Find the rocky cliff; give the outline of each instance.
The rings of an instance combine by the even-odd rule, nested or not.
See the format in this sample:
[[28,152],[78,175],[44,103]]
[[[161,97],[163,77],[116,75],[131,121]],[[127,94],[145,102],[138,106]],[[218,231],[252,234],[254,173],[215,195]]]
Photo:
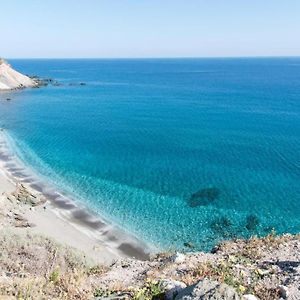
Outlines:
[[38,83],[29,77],[20,73],[12,68],[5,60],[1,59],[0,60],[0,91],[3,90],[8,90],[19,89],[29,87],[35,87],[39,84]]

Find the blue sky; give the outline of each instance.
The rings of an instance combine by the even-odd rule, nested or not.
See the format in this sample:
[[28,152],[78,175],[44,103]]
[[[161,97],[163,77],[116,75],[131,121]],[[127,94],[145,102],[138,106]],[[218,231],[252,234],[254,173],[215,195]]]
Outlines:
[[1,33],[0,56],[8,58],[29,57],[88,57],[198,57],[257,56],[300,56],[300,0],[171,0],[84,0],[53,0],[49,1],[37,0],[0,0],[0,23]]

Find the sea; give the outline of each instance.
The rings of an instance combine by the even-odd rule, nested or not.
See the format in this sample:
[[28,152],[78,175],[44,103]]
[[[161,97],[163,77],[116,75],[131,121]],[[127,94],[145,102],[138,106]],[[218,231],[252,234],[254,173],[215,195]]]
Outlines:
[[0,94],[0,127],[4,129],[14,153],[35,174],[85,207],[143,241],[162,251],[208,251],[222,240],[271,234],[300,233],[300,57],[283,58],[215,58],[181,59],[12,59],[8,62],[21,73],[54,79],[54,84],[34,89],[27,89]]

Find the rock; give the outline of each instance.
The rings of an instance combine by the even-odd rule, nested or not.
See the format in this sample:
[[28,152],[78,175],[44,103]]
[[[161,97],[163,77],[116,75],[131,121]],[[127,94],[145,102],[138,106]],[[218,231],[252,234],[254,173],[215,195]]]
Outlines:
[[17,221],[26,221],[28,220],[21,215],[17,213],[14,213],[14,219]]
[[184,246],[187,248],[191,248],[191,249],[195,247],[191,242],[184,242]]
[[[6,61],[2,60],[0,62],[0,90],[14,90],[23,88],[28,87],[33,87],[37,86],[37,82],[36,82],[27,76],[20,73],[12,68]],[[11,100],[7,97],[7,101]]]
[[178,252],[174,254],[171,258],[172,262],[173,262],[177,264],[179,264],[185,262],[186,256],[183,254]]
[[79,82],[81,83],[69,83],[69,86],[84,86],[87,84],[83,82]]
[[186,284],[182,282],[170,279],[164,279],[160,281],[161,286],[165,289],[165,298],[168,300],[174,299],[178,294],[181,291],[185,288],[186,288]]
[[92,300],[125,300],[129,299],[129,296],[126,294],[122,295],[122,294],[119,295],[113,294],[108,296],[104,296],[96,297],[92,298]]
[[289,294],[288,288],[285,286],[282,285],[280,286],[279,287],[280,296],[284,299],[288,298]]
[[225,284],[220,283],[215,281],[211,281],[207,279],[203,279],[205,280],[200,281],[196,284],[188,287],[184,289],[176,296],[175,300],[181,300],[179,299],[188,300],[226,300],[240,300],[240,298],[236,291],[231,287]]
[[257,297],[251,294],[246,294],[245,296],[244,294],[242,300],[259,300]]
[[246,222],[246,226],[244,226],[248,229],[247,230],[251,231],[255,230],[258,225],[259,225],[259,219],[254,215],[250,215],[248,216],[247,217]]
[[14,227],[19,228],[28,228],[36,226],[32,223],[30,223],[26,221],[18,221],[20,222],[16,222],[14,225]]
[[217,188],[211,187],[209,188],[205,188],[201,189],[193,194],[191,196],[188,202],[189,206],[192,207],[202,206],[211,204],[214,201],[218,198],[220,194],[220,190]]

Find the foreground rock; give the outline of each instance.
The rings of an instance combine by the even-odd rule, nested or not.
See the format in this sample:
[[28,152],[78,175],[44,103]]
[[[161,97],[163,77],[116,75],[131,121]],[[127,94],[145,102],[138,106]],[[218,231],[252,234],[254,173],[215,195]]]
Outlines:
[[38,83],[29,77],[20,73],[12,68],[7,62],[2,59],[0,59],[0,91],[3,90],[9,90],[20,89],[28,87],[37,87]]
[[228,300],[240,300],[238,293],[231,287],[225,284],[220,283],[215,281],[211,281],[207,279],[204,279],[196,284],[187,288],[182,290],[177,296],[175,300]]

